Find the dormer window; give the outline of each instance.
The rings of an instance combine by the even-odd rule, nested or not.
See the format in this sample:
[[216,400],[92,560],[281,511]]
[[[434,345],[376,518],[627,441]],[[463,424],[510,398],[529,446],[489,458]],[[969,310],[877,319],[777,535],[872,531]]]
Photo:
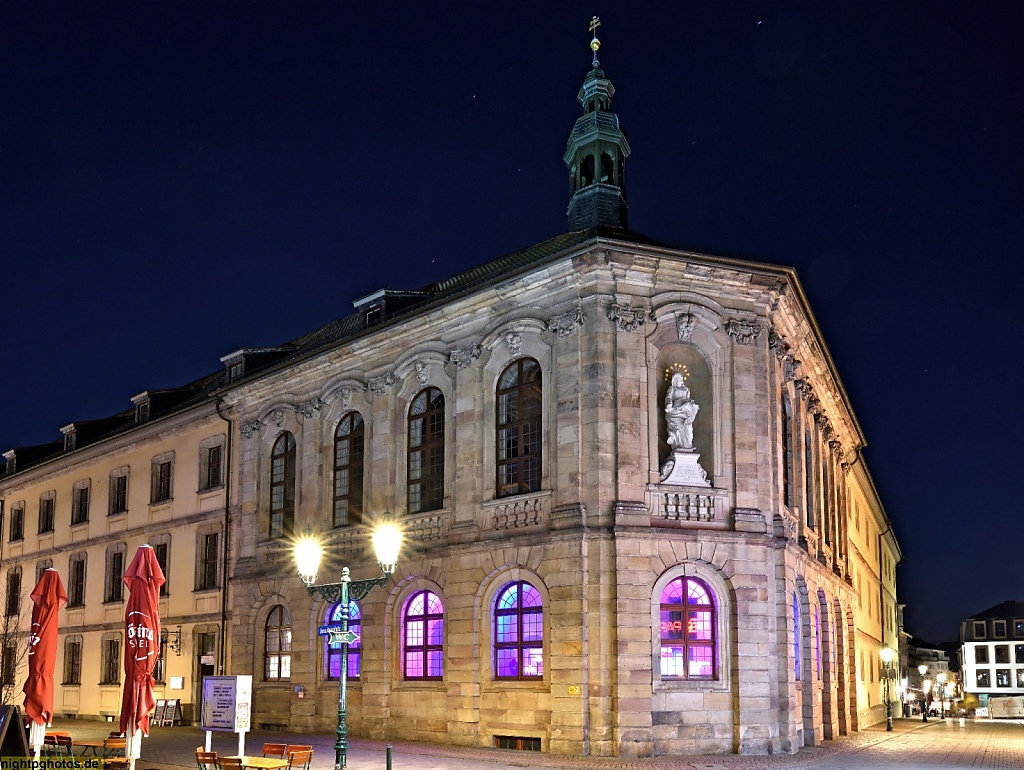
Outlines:
[[234,382],[243,376],[244,372],[244,361],[239,361],[229,365],[227,376],[229,382]]
[[10,450],[2,455],[6,459],[5,475],[13,475],[16,471],[16,454],[14,450]]
[[132,401],[135,405],[135,424],[139,425],[149,421],[150,415],[150,398],[148,393],[145,392],[136,396],[132,397]]
[[70,424],[61,428],[61,430],[64,436],[64,452],[70,452],[76,449],[77,437],[77,432],[74,424]]
[[367,327],[373,326],[379,324],[383,321],[383,310],[381,306],[375,306],[366,310],[364,314],[364,326]]
[[226,379],[229,384],[240,379],[245,373],[245,349],[234,352],[221,358],[222,363],[226,366]]

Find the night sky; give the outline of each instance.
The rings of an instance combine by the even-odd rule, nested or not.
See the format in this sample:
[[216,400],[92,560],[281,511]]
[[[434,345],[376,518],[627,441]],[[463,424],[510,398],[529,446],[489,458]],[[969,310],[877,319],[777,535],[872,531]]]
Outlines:
[[221,367],[220,357],[239,348],[279,344],[352,312],[352,300],[384,287],[416,288],[561,233],[567,228],[568,179],[561,158],[579,107],[575,96],[590,66],[588,20],[600,15],[601,64],[617,90],[613,105],[629,138],[628,191],[631,229],[672,246],[795,266],[869,442],[865,456],[904,553],[897,586],[910,632],[935,641],[956,638],[959,620],[1007,599],[1024,600],[1021,437],[1022,307],[1019,299],[1024,207],[1024,5],[1016,2],[821,3],[539,2],[494,3],[6,2],[0,12],[0,272],[4,324],[0,354],[0,450],[59,439],[61,425],[120,412],[143,390],[180,385]]

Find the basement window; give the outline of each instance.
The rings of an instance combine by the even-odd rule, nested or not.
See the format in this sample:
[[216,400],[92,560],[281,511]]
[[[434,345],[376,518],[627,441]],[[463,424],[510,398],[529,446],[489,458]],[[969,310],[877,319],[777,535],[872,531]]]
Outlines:
[[494,748],[508,749],[522,751],[530,751],[541,752],[541,739],[537,737],[511,736],[504,736],[494,735]]

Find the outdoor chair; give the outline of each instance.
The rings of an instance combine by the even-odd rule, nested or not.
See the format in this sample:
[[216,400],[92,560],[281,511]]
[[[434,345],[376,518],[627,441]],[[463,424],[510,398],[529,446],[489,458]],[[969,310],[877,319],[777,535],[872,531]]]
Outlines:
[[42,753],[47,756],[62,756],[61,752],[61,748],[58,743],[55,735],[46,735],[44,738],[44,742],[42,748]]
[[220,770],[242,770],[243,766],[243,761],[241,757],[224,757],[219,760]]
[[283,743],[264,743],[262,749],[263,757],[273,757],[275,758],[286,759],[288,755],[288,745]]
[[308,770],[312,759],[313,753],[312,749],[304,750],[297,750],[291,749],[288,756],[289,764],[289,770]]
[[289,744],[288,750],[289,752],[300,751],[306,751],[313,752],[313,745],[293,744]]
[[58,756],[70,757],[74,756],[73,751],[73,741],[70,735],[56,734],[55,737],[58,749]]
[[104,742],[103,753],[104,759],[121,758],[125,758],[126,744],[126,739],[122,737],[108,737]]
[[196,747],[196,758],[198,770],[218,770],[219,766],[219,757],[217,752],[206,752],[203,747]]

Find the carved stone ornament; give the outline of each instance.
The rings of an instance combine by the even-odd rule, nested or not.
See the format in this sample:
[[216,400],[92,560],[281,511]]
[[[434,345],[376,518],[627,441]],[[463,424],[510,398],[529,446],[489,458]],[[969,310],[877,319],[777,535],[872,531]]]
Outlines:
[[324,405],[324,401],[318,397],[312,399],[296,406],[296,412],[308,419],[313,417],[315,412],[320,411]]
[[449,362],[456,365],[458,369],[466,369],[472,362],[480,357],[482,353],[482,346],[479,344],[474,344],[453,350],[449,355]]
[[784,380],[788,382],[794,381],[798,370],[801,365],[801,361],[790,355],[783,360],[783,372]]
[[676,322],[678,336],[680,341],[686,342],[690,341],[696,322],[696,317],[691,313],[677,315]]
[[338,391],[339,395],[339,401],[341,408],[346,410],[350,407],[353,394],[353,387],[345,386]]
[[608,315],[609,320],[615,323],[619,330],[628,331],[635,331],[645,323],[646,312],[644,308],[615,304],[611,305]]
[[553,331],[560,338],[566,337],[574,333],[577,327],[582,326],[585,320],[585,315],[580,305],[573,309],[564,313],[554,316],[548,321],[548,328]]
[[777,311],[779,303],[782,297],[786,295],[788,288],[788,284],[780,279],[778,279],[770,289],[770,297],[769,304],[770,312],[774,313]]
[[380,396],[385,394],[388,387],[392,386],[397,382],[397,378],[391,371],[386,374],[371,378],[367,382],[369,390],[374,394]]
[[427,384],[429,378],[427,370],[427,363],[420,361],[416,361],[414,365],[416,379],[422,387]]
[[267,418],[278,427],[282,427],[285,419],[285,413],[283,409],[274,409]]
[[784,360],[789,352],[790,348],[783,338],[776,332],[774,328],[769,328],[768,339],[769,346],[775,355],[777,360]]
[[504,336],[504,342],[514,356],[520,355],[522,348],[522,336],[519,332],[513,331],[507,331]]
[[261,431],[264,425],[259,419],[254,418],[241,423],[240,427],[240,431],[243,437],[247,439],[252,438],[252,436]]
[[727,322],[726,331],[738,344],[745,345],[751,345],[760,335],[763,330],[761,326],[756,322],[733,319]]
[[794,385],[799,395],[805,398],[812,397],[813,389],[809,381],[803,378],[794,380]]

